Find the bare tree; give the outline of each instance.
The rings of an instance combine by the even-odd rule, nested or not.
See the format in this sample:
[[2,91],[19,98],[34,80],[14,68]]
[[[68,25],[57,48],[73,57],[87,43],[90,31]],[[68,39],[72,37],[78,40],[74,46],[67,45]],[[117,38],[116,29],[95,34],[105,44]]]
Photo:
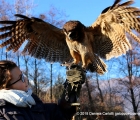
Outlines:
[[53,6],[51,6],[49,11],[46,13],[40,14],[39,17],[40,18],[56,26],[60,28],[63,26],[66,21],[65,18],[68,16],[64,13],[66,12],[64,12],[61,10],[60,10]]
[[96,107],[96,103],[95,101],[96,95],[95,97],[93,93],[91,93],[95,90],[95,86],[92,84],[92,80],[94,79],[90,79],[93,77],[89,75],[88,77],[87,75],[87,78],[85,82],[85,85],[84,83],[80,93],[80,107],[82,108],[80,108],[82,112],[86,112],[85,113],[85,115],[80,116],[83,117],[80,119],[84,118],[82,119],[87,118],[89,120],[95,119],[97,117],[95,116],[86,114],[86,113],[88,113],[92,111],[93,112],[95,112],[96,108],[94,107]]
[[132,50],[128,51],[126,55],[123,57],[123,61],[121,60],[120,59],[121,70],[124,75],[125,77],[126,75],[126,77],[122,79],[121,78],[119,82],[121,86],[122,85],[123,85],[125,92],[120,90],[121,91],[117,91],[121,93],[123,98],[124,98],[126,102],[127,100],[127,104],[131,104],[132,105],[132,111],[131,110],[131,108],[127,106],[128,105],[124,106],[127,108],[128,107],[128,111],[134,112],[136,114],[135,116],[135,120],[139,120],[140,119],[137,113],[139,112],[138,109],[139,111],[140,96],[138,92],[136,91],[139,91],[140,93],[139,86],[140,88],[139,76],[140,72],[139,74],[139,69],[138,65],[136,61],[136,59],[139,59],[139,49],[138,44],[135,43],[135,42],[131,44],[133,44]]
[[53,93],[56,103],[58,99],[60,99],[64,89],[64,86],[63,86],[65,79],[59,74],[57,77],[56,81],[53,87]]

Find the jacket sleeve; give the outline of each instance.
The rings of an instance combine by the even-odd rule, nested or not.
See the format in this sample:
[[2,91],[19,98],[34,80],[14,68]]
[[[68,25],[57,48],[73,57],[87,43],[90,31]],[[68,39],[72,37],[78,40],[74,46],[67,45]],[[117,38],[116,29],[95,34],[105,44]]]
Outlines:
[[66,98],[66,93],[65,95],[66,91],[65,89],[64,91],[61,98],[58,102],[58,106],[63,115],[67,118],[67,120],[71,119],[72,117],[76,112],[76,106],[72,106],[71,104],[77,102],[76,93],[74,91],[70,93],[68,93],[68,97],[69,97],[67,101]]
[[0,112],[0,120],[6,120],[2,114]]
[[5,116],[6,118],[5,111],[3,108],[3,105],[7,104],[6,103],[4,100],[0,99],[0,120],[6,120]]
[[48,120],[71,120],[71,118],[73,114],[70,114],[73,112],[71,110],[73,109],[69,108],[64,107],[64,108],[59,105],[55,103],[43,103],[36,95],[32,94],[32,95],[35,100],[37,105],[33,107],[36,107],[36,109],[42,109],[43,107],[45,119]]

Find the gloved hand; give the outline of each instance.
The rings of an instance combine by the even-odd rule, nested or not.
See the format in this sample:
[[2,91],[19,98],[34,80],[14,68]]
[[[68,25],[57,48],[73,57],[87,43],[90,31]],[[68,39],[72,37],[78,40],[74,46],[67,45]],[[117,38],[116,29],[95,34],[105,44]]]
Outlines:
[[67,74],[66,78],[66,82],[64,83],[64,87],[66,91],[65,90],[66,94],[65,92],[65,98],[68,102],[69,99],[69,102],[73,102],[75,101],[76,103],[76,100],[72,100],[74,99],[73,95],[74,97],[75,95],[75,99],[79,98],[80,92],[82,85],[85,81],[86,76],[85,72],[82,68],[81,66],[77,65],[73,65],[69,68],[70,69],[66,71],[66,76]]
[[64,84],[64,90],[60,100],[58,101],[58,105],[63,109],[67,109],[67,112],[69,108],[71,112],[72,110],[74,115],[76,111],[76,107],[73,106],[72,108],[71,104],[77,102],[78,97],[79,98],[82,85],[85,81],[86,77],[85,71],[83,70],[81,66],[77,65],[72,65],[66,72],[66,80]]

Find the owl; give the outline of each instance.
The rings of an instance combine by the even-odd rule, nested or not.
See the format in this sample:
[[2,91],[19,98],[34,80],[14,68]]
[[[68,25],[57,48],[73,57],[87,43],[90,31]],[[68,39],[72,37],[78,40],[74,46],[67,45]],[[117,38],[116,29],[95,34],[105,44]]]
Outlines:
[[[7,51],[13,50],[13,52],[16,52],[24,42],[27,39],[27,43],[24,48],[22,52],[23,54],[26,53],[36,58],[44,59],[48,62],[55,62],[66,63],[65,65],[70,62],[69,65],[74,64],[81,64],[83,68],[91,72],[96,72],[101,75],[107,71],[107,66],[104,61],[105,59],[108,60],[114,57],[120,56],[125,53],[132,48],[127,35],[130,35],[135,41],[140,42],[140,37],[139,39],[135,32],[140,33],[140,8],[130,6],[135,2],[132,0],[121,3],[121,0],[115,0],[112,6],[105,8],[94,22],[90,26],[86,26],[79,21],[71,20],[65,23],[62,29],[59,28],[53,25],[38,18],[32,17],[30,18],[26,16],[20,14],[16,14],[15,16],[21,18],[15,21],[0,21],[0,24],[5,26],[0,28],[1,36],[0,34],[0,39],[5,41],[0,45],[1,48],[7,46]],[[71,62],[69,61],[74,60]]]

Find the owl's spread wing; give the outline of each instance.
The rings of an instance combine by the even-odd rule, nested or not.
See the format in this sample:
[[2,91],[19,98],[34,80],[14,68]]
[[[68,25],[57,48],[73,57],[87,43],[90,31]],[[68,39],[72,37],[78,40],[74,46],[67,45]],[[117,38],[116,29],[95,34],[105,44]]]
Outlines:
[[65,36],[61,29],[58,28],[40,19],[36,18],[29,18],[25,16],[19,14],[15,16],[22,18],[16,21],[0,21],[0,25],[1,24],[7,25],[1,28],[0,27],[0,32],[2,32],[4,33],[0,35],[0,39],[5,41],[0,45],[0,47],[8,46],[7,47],[7,51],[12,50],[15,52],[17,51],[24,42],[26,39],[27,41],[27,43],[24,48],[23,53],[27,53],[36,58],[42,58],[46,60],[46,61],[55,62],[63,62],[67,60],[67,59],[71,59],[71,56],[67,45],[65,40]]
[[106,59],[110,59],[113,57],[117,57],[121,55],[126,53],[127,50],[131,49],[131,45],[127,35],[129,34],[131,36],[138,42],[140,42],[140,38],[137,37],[135,33],[137,32],[140,33],[140,9],[133,7],[129,6],[134,2],[132,0],[121,4],[120,1],[122,0],[116,0],[112,6],[108,7],[102,11],[102,13],[92,25],[87,29],[91,29],[90,30],[94,36],[94,38],[92,41],[93,47],[93,51],[101,57]]

